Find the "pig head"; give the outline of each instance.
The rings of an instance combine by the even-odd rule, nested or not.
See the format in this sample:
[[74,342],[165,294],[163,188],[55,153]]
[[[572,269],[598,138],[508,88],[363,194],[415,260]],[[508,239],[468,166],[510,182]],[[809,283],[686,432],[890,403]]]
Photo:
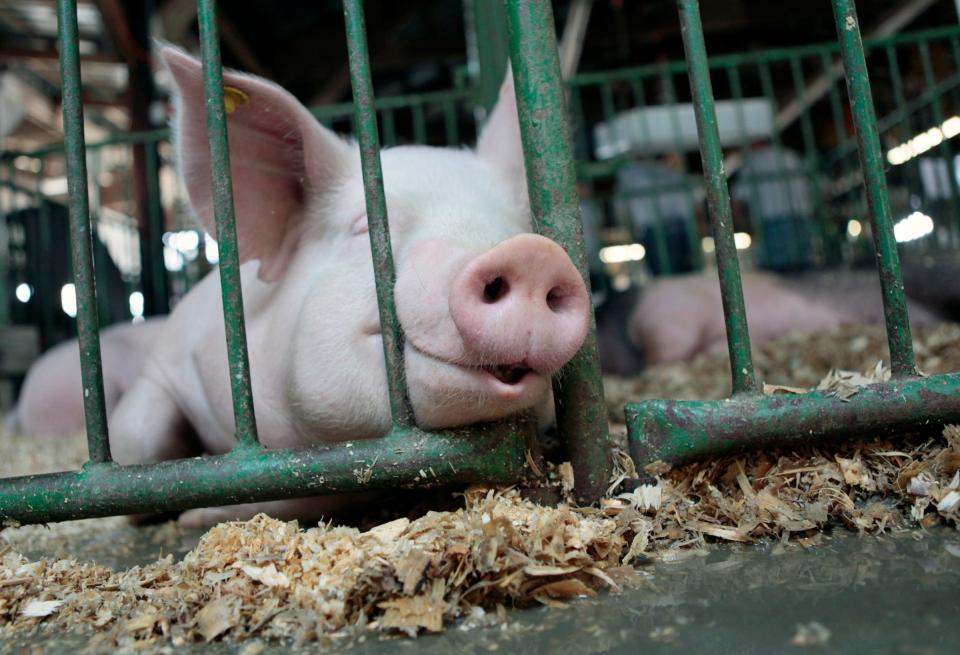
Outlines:
[[[382,165],[396,273],[395,303],[405,338],[405,370],[417,424],[429,429],[459,426],[503,417],[549,404],[551,376],[580,349],[588,324],[588,296],[580,274],[558,244],[531,232],[512,80],[508,77],[497,105],[474,150],[408,146],[383,150]],[[389,404],[358,148],[320,125],[290,94],[264,79],[228,72],[223,81],[237,101],[228,116],[231,166],[254,403],[261,443],[272,448],[383,435],[390,427]],[[235,444],[218,274],[214,271],[177,305],[140,379],[123,398],[111,419],[111,444],[120,463],[156,461],[191,454],[189,432],[196,432],[204,452],[223,453]],[[175,83],[175,148],[193,209],[207,231],[214,234],[211,179],[200,62],[169,47],[162,54]]]

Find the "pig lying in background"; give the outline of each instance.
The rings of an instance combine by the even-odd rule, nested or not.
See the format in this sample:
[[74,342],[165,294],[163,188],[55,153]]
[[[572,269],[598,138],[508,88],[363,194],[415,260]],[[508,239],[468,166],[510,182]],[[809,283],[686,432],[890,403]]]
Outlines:
[[[638,373],[644,366],[689,360],[704,354],[726,351],[726,338],[719,284],[715,271],[654,280],[641,291],[615,295],[597,311],[598,337],[604,372],[628,376]],[[842,270],[784,276],[760,273],[743,273],[742,279],[752,346],[762,345],[792,332],[811,333],[849,324],[883,323],[883,313],[879,284],[876,272]],[[943,319],[936,311],[917,301],[911,301],[909,308],[912,325],[924,325]]]
[[[549,413],[551,377],[581,347],[588,324],[588,296],[580,275],[560,245],[531,232],[514,95],[509,77],[475,150],[405,147],[383,150],[382,163],[397,278],[394,298],[405,336],[406,375],[417,423],[428,430],[497,419],[536,407]],[[358,148],[320,125],[289,93],[264,79],[228,72],[223,81],[247,99],[229,114],[230,153],[253,395],[260,440],[268,448],[296,447],[315,442],[375,437],[390,429],[390,413]],[[193,455],[197,441],[207,453],[227,453],[235,441],[218,273],[214,272],[184,297],[166,321],[145,366],[110,416],[110,440],[114,457],[120,464],[145,463]],[[214,234],[212,190],[200,62],[169,47],[162,54],[176,84],[174,135],[180,167],[195,213],[207,231]],[[335,498],[315,499],[186,511],[180,521],[191,526],[267,512],[279,517],[319,517],[337,504]]]
[[[79,433],[85,429],[79,351],[76,339],[60,344],[47,352],[31,367],[24,381],[15,410],[7,417],[6,428],[10,432],[46,437],[55,437]],[[140,376],[150,348],[163,332],[165,318],[151,318],[140,324],[120,324],[104,329],[101,333],[101,350],[104,372],[104,396],[108,414],[114,409],[122,396]]]

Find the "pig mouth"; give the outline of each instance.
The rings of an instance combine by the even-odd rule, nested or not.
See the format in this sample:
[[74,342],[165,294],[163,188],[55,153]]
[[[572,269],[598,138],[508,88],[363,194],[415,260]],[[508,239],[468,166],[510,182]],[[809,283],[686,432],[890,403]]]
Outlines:
[[535,374],[534,370],[523,363],[522,362],[512,364],[489,366],[483,366],[478,368],[488,373],[504,384],[513,385],[520,383],[528,374]]

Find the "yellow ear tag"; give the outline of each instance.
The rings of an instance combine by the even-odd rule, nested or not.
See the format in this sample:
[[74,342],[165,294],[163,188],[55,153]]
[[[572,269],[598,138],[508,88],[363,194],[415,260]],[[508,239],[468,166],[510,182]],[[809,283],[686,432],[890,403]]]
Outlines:
[[240,89],[230,86],[224,86],[224,103],[227,114],[233,113],[237,108],[249,104],[250,100],[250,96]]

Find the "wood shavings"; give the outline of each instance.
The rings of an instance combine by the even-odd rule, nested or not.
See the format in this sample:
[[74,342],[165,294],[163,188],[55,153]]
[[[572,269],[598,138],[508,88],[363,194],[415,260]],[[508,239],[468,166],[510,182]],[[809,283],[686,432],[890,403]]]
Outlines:
[[[324,525],[308,530],[261,515],[250,521],[222,524],[211,529],[181,562],[168,557],[151,565],[118,572],[65,559],[41,566],[9,550],[0,560],[0,581],[24,579],[24,570],[36,573],[28,582],[0,586],[0,632],[26,628],[41,619],[72,630],[98,626],[117,646],[168,639],[176,643],[223,638],[240,639],[256,636],[274,638],[345,634],[359,623],[372,631],[398,631],[411,635],[439,631],[449,620],[469,614],[475,606],[550,604],[593,594],[600,589],[618,589],[625,576],[618,570],[628,542],[627,529],[616,519],[597,510],[577,510],[567,505],[543,508],[521,498],[519,492],[474,488],[465,493],[465,507],[457,512],[431,512],[417,520],[399,519],[363,532],[357,529]],[[22,614],[40,591],[60,608],[55,615]]]
[[[96,632],[100,646],[130,649],[157,642],[179,647],[199,640],[292,639],[303,641],[369,632],[398,632],[409,635],[438,631],[460,617],[462,627],[503,624],[505,607],[538,604],[559,606],[600,591],[644,582],[649,575],[632,567],[656,558],[667,562],[705,556],[713,543],[777,540],[779,547],[816,547],[824,527],[837,524],[864,534],[937,524],[960,525],[960,427],[947,426],[939,438],[889,439],[718,458],[675,468],[658,461],[643,468],[652,483],[617,490],[622,481],[642,478],[621,447],[614,450],[615,472],[599,508],[541,507],[523,499],[518,491],[471,487],[465,491],[461,509],[390,521],[366,530],[326,525],[309,529],[264,517],[214,527],[182,560],[166,557],[146,566],[117,570],[68,558],[31,561],[16,552],[21,544],[59,534],[64,553],[72,538],[105,523],[89,522],[5,530],[0,545],[0,636],[37,628]],[[763,378],[787,382],[767,389],[773,394],[821,386],[840,397],[889,373],[871,363],[883,357],[883,333],[857,328],[770,344],[758,350],[756,361]],[[622,438],[622,402],[651,396],[717,398],[728,392],[729,374],[724,360],[709,357],[684,367],[659,367],[634,380],[607,383],[614,434]],[[960,328],[948,326],[917,332],[917,361],[928,373],[960,368]],[[0,474],[24,473],[13,453],[24,453],[25,469],[54,470],[65,466],[47,464],[35,452],[34,444],[6,438],[0,445]],[[546,463],[546,477],[567,494],[573,489],[573,467]],[[812,623],[799,627],[794,642],[801,646],[829,638]],[[83,441],[76,440],[77,463],[83,460]],[[56,603],[43,615],[37,603]],[[851,373],[866,363],[872,366],[862,374]]]
[[31,601],[26,604],[20,612],[21,616],[31,618],[48,616],[54,613],[65,601],[61,600],[50,600],[46,601]]
[[799,624],[795,634],[791,640],[792,645],[804,647],[815,646],[823,646],[827,644],[831,636],[831,631],[820,623],[815,621],[804,624]]

